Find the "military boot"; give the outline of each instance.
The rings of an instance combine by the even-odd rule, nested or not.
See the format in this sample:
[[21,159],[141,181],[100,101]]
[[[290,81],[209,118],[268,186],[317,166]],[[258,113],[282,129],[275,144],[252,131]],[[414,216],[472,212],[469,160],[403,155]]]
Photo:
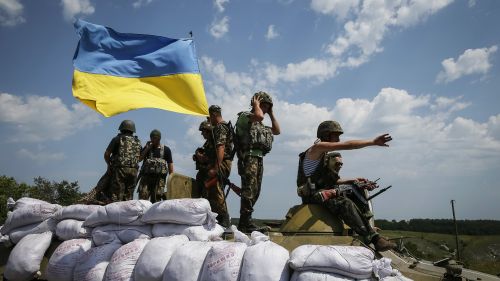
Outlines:
[[264,232],[270,230],[266,227],[260,227],[253,223],[252,217],[250,216],[241,216],[240,219],[238,226],[238,230],[245,233],[250,233],[254,231]]
[[219,224],[220,225],[224,227],[224,228],[228,228],[229,227],[231,223],[230,222],[229,214],[225,214],[217,216],[217,220]]
[[373,243],[375,247],[376,251],[381,252],[394,249],[398,246],[396,244],[382,237],[378,236],[376,236]]

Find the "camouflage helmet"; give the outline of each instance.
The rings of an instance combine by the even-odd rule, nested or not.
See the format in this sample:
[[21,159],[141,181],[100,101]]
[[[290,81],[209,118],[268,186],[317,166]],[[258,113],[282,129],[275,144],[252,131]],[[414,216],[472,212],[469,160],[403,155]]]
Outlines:
[[204,121],[200,123],[199,127],[199,131],[208,130],[212,130],[212,127],[209,121]]
[[260,92],[256,92],[253,96],[252,99],[253,101],[253,97],[257,97],[261,98],[261,103],[268,103],[272,106],[273,106],[273,102],[271,96],[267,93],[262,91],[258,91]]
[[330,134],[331,133],[336,133],[343,134],[343,130],[340,125],[337,121],[329,120],[328,121],[324,121],[318,126],[317,133],[317,138],[321,138],[326,136]]
[[137,132],[136,131],[135,127],[135,123],[131,120],[125,120],[123,121],[122,121],[119,127],[119,131],[129,131],[133,133]]
[[150,138],[156,137],[155,136],[160,138],[161,140],[161,132],[159,130],[155,129],[153,130],[152,130],[150,134]]
[[209,108],[209,114],[215,113],[218,112],[216,113],[221,113],[221,107],[217,105],[211,105]]

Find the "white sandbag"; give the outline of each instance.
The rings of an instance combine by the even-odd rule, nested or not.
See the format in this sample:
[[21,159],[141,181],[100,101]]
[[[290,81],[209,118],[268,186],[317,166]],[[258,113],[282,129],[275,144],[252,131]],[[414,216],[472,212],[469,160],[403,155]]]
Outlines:
[[95,227],[92,231],[92,238],[96,246],[112,242],[116,239],[118,239],[124,244],[128,243],[136,239],[148,239],[152,236],[151,232],[152,226],[150,225],[123,225],[111,224]]
[[50,218],[40,223],[37,223],[19,227],[10,231],[9,236],[11,240],[14,244],[16,244],[24,237],[30,234],[37,234],[49,231],[54,232],[56,226],[56,222],[57,221],[52,218]]
[[224,228],[218,224],[211,228],[207,224],[198,226],[175,224],[165,224],[159,223],[153,225],[152,231],[153,237],[163,237],[182,234],[187,236],[191,241],[212,241],[217,240],[221,237],[224,232]]
[[163,273],[172,255],[176,249],[189,241],[189,239],[184,235],[175,235],[177,236],[165,237],[160,237],[151,239],[142,252],[135,266],[134,273],[134,279],[144,281],[159,281],[163,280]]
[[146,200],[130,200],[128,201],[116,202],[109,204],[105,206],[99,206],[96,211],[89,215],[85,220],[84,226],[90,227],[94,227],[99,225],[112,224],[132,224],[136,225],[145,224],[140,221],[140,219],[147,210],[151,207],[152,203]]
[[4,276],[7,280],[19,281],[32,280],[40,269],[40,264],[46,251],[50,245],[52,238],[52,231],[39,234],[30,234],[21,239],[11,252],[9,258],[5,267]]
[[15,202],[13,209],[14,210],[20,209],[30,205],[46,204],[50,204],[50,203],[45,201],[33,198],[26,197],[22,197],[16,201]]
[[39,223],[53,216],[54,213],[62,207],[56,204],[51,204],[45,203],[43,204],[35,204],[23,206],[22,208],[16,209],[11,213],[8,216],[2,229],[2,234],[7,234],[14,229],[23,226],[36,223]]
[[7,200],[7,209],[11,211],[12,210],[14,209],[16,201],[15,203],[15,200],[11,197],[10,196]]
[[111,281],[118,281],[133,280],[133,271],[137,261],[144,248],[149,241],[148,239],[138,239],[124,245],[117,250],[116,250],[111,259],[105,274],[104,280]]
[[[343,276],[339,274],[329,272],[311,271],[295,271],[292,276],[290,280],[291,281],[356,281],[357,279],[350,277]],[[371,279],[363,279],[367,281]]]
[[201,280],[200,277],[204,261],[209,250],[215,242],[210,242],[190,241],[177,248],[177,249],[172,255],[165,269],[163,276],[163,281],[196,281]]
[[247,245],[240,242],[232,242],[223,241],[219,242],[214,242],[213,246],[208,252],[203,265],[203,269],[201,275],[201,280],[208,281],[217,281],[221,280],[232,281],[237,281],[240,271],[240,267]]
[[354,246],[337,246],[315,245],[304,245],[296,248],[291,254],[289,262],[290,267],[297,271],[304,271],[315,270],[323,272],[331,272],[358,279],[368,278],[371,276],[373,267],[372,262],[374,258],[373,252],[364,247]]
[[207,224],[211,228],[216,222],[216,218],[217,214],[212,212],[208,200],[201,198],[185,198],[183,199],[174,199],[157,202],[151,206],[141,219],[144,223],[170,223],[188,225],[202,225]]
[[379,280],[390,281],[410,281],[411,279],[404,277],[397,269],[393,269],[391,263],[391,259],[383,257],[383,258],[376,260],[375,259],[372,263],[374,276],[378,278]]
[[81,256],[78,260],[73,273],[73,280],[84,281],[103,281],[105,273],[110,260],[115,251],[119,249],[122,245],[119,243],[110,243],[102,246],[91,248]]
[[290,271],[288,266],[289,252],[281,246],[271,241],[264,241],[248,247],[245,252],[243,257],[241,270],[240,281],[251,281],[255,280],[264,281],[288,281],[290,278]]
[[50,281],[73,281],[73,271],[82,255],[91,248],[91,241],[87,239],[74,239],[65,241],[59,245],[51,256],[48,264],[45,277]]
[[69,219],[65,219],[57,223],[55,232],[57,237],[61,240],[64,241],[73,239],[86,238],[90,237],[92,229],[83,226],[83,221],[79,220]]
[[0,235],[0,244],[2,244],[4,248],[10,248],[13,244],[8,235]]
[[74,205],[66,206],[57,211],[54,215],[54,218],[58,220],[71,219],[83,221],[91,214],[99,209],[102,206],[96,205],[90,205],[76,204]]

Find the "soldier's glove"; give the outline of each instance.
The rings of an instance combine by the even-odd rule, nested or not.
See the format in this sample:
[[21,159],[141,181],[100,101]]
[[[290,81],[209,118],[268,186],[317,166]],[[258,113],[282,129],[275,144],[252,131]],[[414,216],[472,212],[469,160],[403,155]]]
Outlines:
[[330,189],[326,190],[320,191],[320,195],[323,202],[334,198],[338,196],[338,189]]

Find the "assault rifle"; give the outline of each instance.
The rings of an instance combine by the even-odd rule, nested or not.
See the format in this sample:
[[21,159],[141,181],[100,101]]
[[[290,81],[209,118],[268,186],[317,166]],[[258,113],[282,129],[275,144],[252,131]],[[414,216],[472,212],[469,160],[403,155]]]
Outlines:
[[351,184],[344,184],[336,185],[334,189],[336,189],[338,196],[345,196],[354,195],[362,204],[368,205],[369,201],[387,190],[393,186],[391,185],[382,189],[376,193],[370,196],[366,197],[364,190],[372,190],[379,187],[376,183],[379,179],[374,181],[360,182],[355,182]]
[[[239,196],[241,196],[241,188],[232,183],[228,178],[224,178],[223,176],[222,180],[223,190],[227,184],[228,187]],[[216,175],[215,177],[211,178],[204,182],[205,189],[206,188],[211,188],[217,185],[218,181],[218,179]],[[226,192],[225,196],[226,198],[229,192],[229,188]]]

